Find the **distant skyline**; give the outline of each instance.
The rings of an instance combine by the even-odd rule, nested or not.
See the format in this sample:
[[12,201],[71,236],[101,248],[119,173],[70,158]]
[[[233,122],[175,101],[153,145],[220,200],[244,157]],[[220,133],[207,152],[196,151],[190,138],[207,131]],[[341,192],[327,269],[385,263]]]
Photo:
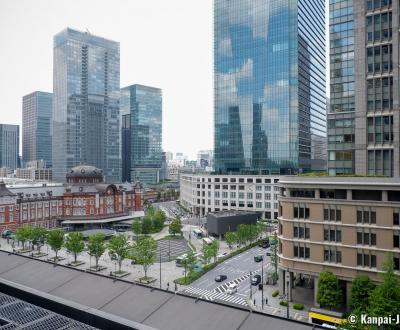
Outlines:
[[22,96],[35,91],[53,92],[53,36],[65,28],[70,27],[120,42],[121,48],[121,88],[133,84],[141,84],[161,88],[163,92],[163,147],[165,151],[181,152],[196,160],[198,150],[213,149],[213,91],[212,28],[212,0],[201,1],[193,0],[133,0],[129,1],[117,0],[83,0],[79,1],[53,0],[1,0],[0,5],[0,41],[3,46],[0,55],[0,69],[2,73],[0,81],[1,99],[0,105],[1,123],[22,125]]

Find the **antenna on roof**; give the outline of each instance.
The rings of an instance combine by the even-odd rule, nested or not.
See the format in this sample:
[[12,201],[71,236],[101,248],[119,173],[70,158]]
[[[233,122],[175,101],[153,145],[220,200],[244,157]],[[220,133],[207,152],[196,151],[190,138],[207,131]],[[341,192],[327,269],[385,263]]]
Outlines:
[[88,29],[87,27],[86,29],[86,33],[91,34],[89,30]]

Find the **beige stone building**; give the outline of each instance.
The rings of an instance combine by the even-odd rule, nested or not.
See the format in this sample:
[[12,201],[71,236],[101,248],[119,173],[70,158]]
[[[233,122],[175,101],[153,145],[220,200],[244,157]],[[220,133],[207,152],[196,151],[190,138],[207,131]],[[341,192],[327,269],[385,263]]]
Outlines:
[[343,292],[344,302],[348,308],[352,278],[363,273],[375,281],[379,281],[383,265],[388,254],[392,251],[396,270],[400,270],[400,253],[399,244],[400,228],[399,223],[400,201],[400,178],[354,177],[281,177],[280,184],[281,188],[279,200],[279,269],[281,292],[289,292],[289,297],[292,298],[292,288],[296,283],[313,282],[309,287],[314,287],[314,298],[317,291],[318,274],[323,271],[331,271],[338,276]]

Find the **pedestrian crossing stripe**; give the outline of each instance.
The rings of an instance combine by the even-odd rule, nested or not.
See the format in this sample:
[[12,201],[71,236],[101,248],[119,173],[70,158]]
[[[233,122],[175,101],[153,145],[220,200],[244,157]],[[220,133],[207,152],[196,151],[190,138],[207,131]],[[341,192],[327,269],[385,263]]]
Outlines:
[[187,287],[183,292],[197,296],[206,300],[212,301],[219,300],[243,306],[248,306],[248,305],[245,299],[240,297],[228,295],[224,293],[218,293],[214,291],[210,291],[205,289],[201,289],[192,287]]
[[[229,282],[225,283],[222,285],[214,289],[213,291],[220,293],[221,293],[225,292],[230,284],[237,284],[237,285],[250,277],[250,274],[245,274],[247,275],[242,275],[242,276]],[[252,275],[259,273],[259,270],[255,270],[257,271],[252,272]]]

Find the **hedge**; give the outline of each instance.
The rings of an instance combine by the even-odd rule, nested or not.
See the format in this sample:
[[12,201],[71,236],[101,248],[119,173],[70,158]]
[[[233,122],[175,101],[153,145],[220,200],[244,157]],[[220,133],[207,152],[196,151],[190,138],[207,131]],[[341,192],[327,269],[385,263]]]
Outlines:
[[282,306],[288,307],[286,306],[288,305],[287,301],[281,301],[278,303]]
[[298,310],[302,310],[304,309],[304,305],[300,303],[294,303],[293,306],[294,309]]
[[274,297],[278,296],[279,292],[279,290],[274,290],[271,295],[273,297]]

